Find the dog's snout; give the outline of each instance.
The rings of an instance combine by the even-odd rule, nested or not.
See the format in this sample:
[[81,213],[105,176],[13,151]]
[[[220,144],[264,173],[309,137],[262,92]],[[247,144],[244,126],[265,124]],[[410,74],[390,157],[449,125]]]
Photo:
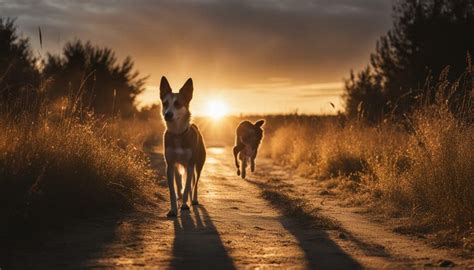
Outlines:
[[164,116],[166,122],[167,121],[171,121],[173,118],[173,113],[171,112],[166,112]]

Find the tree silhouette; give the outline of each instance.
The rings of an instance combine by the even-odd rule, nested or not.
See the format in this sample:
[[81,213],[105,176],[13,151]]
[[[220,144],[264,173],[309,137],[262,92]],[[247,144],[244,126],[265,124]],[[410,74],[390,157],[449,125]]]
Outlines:
[[134,104],[136,96],[144,90],[144,85],[146,78],[139,78],[138,72],[133,71],[133,62],[129,56],[121,63],[117,63],[117,59],[113,51],[108,48],[102,48],[94,46],[89,42],[83,43],[78,40],[65,44],[61,57],[60,56],[48,54],[45,66],[43,71],[45,76],[53,79],[50,88],[50,95],[52,99],[67,96],[80,96],[81,106],[92,109],[96,114],[110,116],[119,114],[120,116],[129,117],[133,115],[136,111]]
[[[394,5],[394,22],[391,30],[377,42],[376,49],[370,58],[370,68],[360,73],[356,78],[351,71],[351,77],[346,82],[345,96],[346,104],[346,110],[350,116],[360,112],[365,112],[364,116],[370,120],[379,119],[378,115],[389,113],[398,115],[411,110],[418,104],[418,100],[424,93],[424,83],[431,76],[439,76],[445,67],[449,66],[449,76],[451,80],[459,77],[466,69],[466,55],[474,52],[474,2],[470,0],[401,0]],[[434,99],[435,93],[431,93],[430,99]]]
[[0,105],[4,108],[18,102],[18,99],[25,94],[34,94],[39,78],[39,73],[35,65],[36,60],[31,51],[28,38],[20,38],[16,32],[15,20],[8,18],[0,18]]
[[381,76],[373,75],[369,66],[366,69],[359,73],[356,78],[352,71],[350,77],[345,83],[346,92],[350,93],[350,97],[345,96],[346,98],[346,114],[365,119],[371,122],[377,122],[383,118],[383,113],[385,108],[386,100],[382,93],[382,89]]

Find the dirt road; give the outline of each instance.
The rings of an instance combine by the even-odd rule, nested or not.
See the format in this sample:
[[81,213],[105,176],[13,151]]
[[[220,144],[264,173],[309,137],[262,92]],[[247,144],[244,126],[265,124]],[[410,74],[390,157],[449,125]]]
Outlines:
[[[160,201],[158,210],[152,207],[142,213],[129,215],[125,217],[108,217],[82,222],[77,226],[65,228],[58,237],[58,232],[38,239],[13,243],[4,269],[13,268],[55,269],[79,268],[212,269],[355,269],[363,268],[376,269],[386,268],[390,269],[431,267],[429,262],[437,258],[411,258],[405,254],[389,254],[383,246],[377,246],[378,239],[369,239],[371,249],[361,244],[361,239],[356,237],[341,237],[341,230],[326,230],[303,224],[297,219],[285,215],[262,196],[262,188],[255,176],[249,175],[249,181],[238,178],[235,173],[229,149],[219,148],[209,148],[206,166],[201,179],[199,197],[201,205],[192,208],[187,212],[181,212],[176,220],[165,218],[169,205],[166,201]],[[403,245],[416,244],[416,249],[425,248],[422,244],[408,240]],[[270,169],[268,161],[261,169],[260,176]],[[396,243],[389,247],[396,249]],[[391,243],[397,240],[390,238]]]

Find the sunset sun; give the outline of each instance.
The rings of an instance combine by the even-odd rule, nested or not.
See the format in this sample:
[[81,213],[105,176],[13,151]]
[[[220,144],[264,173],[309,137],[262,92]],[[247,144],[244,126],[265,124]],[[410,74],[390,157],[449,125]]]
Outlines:
[[226,103],[220,100],[212,100],[207,103],[206,112],[206,116],[207,116],[215,120],[218,120],[227,115],[228,111],[228,107]]

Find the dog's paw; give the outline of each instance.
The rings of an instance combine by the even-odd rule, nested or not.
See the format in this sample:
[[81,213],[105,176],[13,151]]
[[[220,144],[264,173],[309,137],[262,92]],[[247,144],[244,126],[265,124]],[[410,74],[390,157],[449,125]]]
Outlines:
[[241,173],[239,169],[237,170],[237,174],[239,177]]
[[198,200],[193,200],[192,203],[192,205],[199,205],[199,204]]
[[167,217],[176,217],[177,215],[176,211],[175,210],[171,210],[167,213]]
[[187,204],[183,204],[181,207],[181,210],[185,210],[185,211],[190,209],[188,205]]

